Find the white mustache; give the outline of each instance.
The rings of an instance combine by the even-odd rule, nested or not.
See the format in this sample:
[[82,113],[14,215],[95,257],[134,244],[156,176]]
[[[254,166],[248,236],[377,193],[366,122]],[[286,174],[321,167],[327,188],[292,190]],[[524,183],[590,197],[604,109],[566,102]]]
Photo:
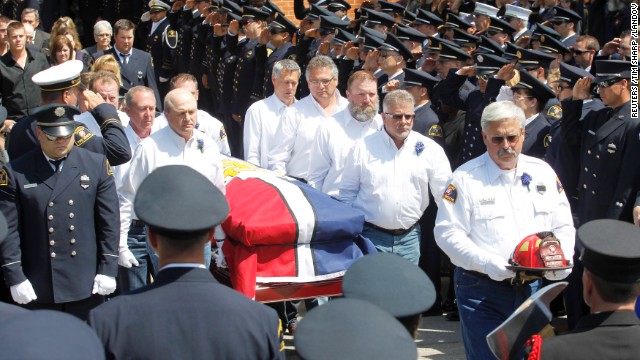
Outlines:
[[501,156],[505,154],[505,153],[514,156],[518,155],[517,154],[512,148],[507,148],[509,149],[500,149],[498,155]]

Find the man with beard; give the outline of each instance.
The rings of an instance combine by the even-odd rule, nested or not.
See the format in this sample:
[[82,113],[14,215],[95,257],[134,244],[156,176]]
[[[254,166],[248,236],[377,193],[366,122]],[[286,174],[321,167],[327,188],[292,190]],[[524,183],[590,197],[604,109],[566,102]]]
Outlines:
[[[575,232],[568,201],[555,172],[544,161],[521,154],[525,133],[525,114],[519,107],[511,102],[499,101],[486,106],[481,119],[482,135],[487,152],[461,166],[454,172],[442,197],[434,230],[436,241],[440,247],[457,267],[454,277],[457,301],[465,350],[467,359],[487,359],[493,356],[486,341],[486,335],[510,316],[517,307],[540,287],[540,280],[523,280],[515,278],[515,272],[509,269],[509,259],[520,240],[529,235],[544,231],[552,231],[560,243],[566,259],[570,259],[574,251]],[[546,271],[545,277],[552,281],[567,277],[571,270]]]
[[[429,204],[429,188],[436,195],[444,192],[447,179],[451,173],[449,162],[442,148],[431,139],[412,130],[414,115],[414,98],[405,90],[397,90],[388,93],[383,102],[383,131],[376,132],[358,141],[346,160],[344,169],[340,183],[338,199],[364,212],[365,218],[364,236],[370,239],[380,252],[396,253],[417,265],[420,255],[420,239],[421,231],[418,221]],[[441,197],[437,196],[436,203],[442,203]]]
[[374,75],[367,71],[356,71],[349,79],[346,92],[349,103],[346,109],[335,114],[332,119],[322,123],[318,129],[315,142],[311,151],[308,177],[308,181],[311,186],[331,196],[338,196],[339,186],[347,157],[356,141],[370,134],[378,131],[382,125],[382,121],[378,112],[379,108],[377,90],[377,81]]

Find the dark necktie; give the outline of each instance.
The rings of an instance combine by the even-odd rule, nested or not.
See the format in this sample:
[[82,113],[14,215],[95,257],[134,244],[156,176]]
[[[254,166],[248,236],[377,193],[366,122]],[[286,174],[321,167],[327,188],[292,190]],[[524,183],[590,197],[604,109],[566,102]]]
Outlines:
[[49,160],[50,163],[55,166],[55,171],[56,173],[60,171],[60,167],[62,163],[66,158],[67,157],[56,160]]
[[130,54],[128,54],[120,53],[121,59],[122,57],[122,62],[123,64],[127,64],[128,62],[128,56],[130,56]]

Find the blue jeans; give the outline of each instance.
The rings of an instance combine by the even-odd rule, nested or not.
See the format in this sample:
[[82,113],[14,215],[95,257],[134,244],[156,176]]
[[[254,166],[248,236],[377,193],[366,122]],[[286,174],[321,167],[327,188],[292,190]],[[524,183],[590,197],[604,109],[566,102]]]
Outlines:
[[540,280],[521,286],[513,286],[507,283],[495,281],[480,276],[461,268],[456,268],[454,276],[456,296],[465,351],[468,360],[482,360],[495,358],[486,341],[486,336],[503,322],[529,297],[540,288]]
[[147,232],[145,227],[135,226],[131,225],[128,235],[128,240],[127,242],[129,249],[139,263],[139,266],[133,266],[127,269],[121,266],[118,267],[117,287],[120,293],[125,293],[147,285],[150,275],[155,276],[158,270],[158,263],[157,256],[148,243],[146,239]]
[[415,264],[418,265],[420,256],[420,240],[421,232],[419,224],[412,230],[403,235],[397,236],[393,235],[377,230],[365,225],[363,230],[362,235],[367,238],[373,243],[377,250],[381,252],[394,253],[401,256]]

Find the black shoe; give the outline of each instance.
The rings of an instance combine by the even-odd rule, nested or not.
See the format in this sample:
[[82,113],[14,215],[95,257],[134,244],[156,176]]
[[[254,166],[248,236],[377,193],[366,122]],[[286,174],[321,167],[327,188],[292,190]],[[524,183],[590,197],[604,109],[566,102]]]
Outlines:
[[293,320],[291,320],[287,325],[287,333],[292,336],[294,335],[296,330],[297,330],[297,319]]
[[459,321],[459,315],[457,307],[457,303],[456,300],[450,301],[452,300],[447,300],[443,302],[442,307],[443,315],[447,321]]

